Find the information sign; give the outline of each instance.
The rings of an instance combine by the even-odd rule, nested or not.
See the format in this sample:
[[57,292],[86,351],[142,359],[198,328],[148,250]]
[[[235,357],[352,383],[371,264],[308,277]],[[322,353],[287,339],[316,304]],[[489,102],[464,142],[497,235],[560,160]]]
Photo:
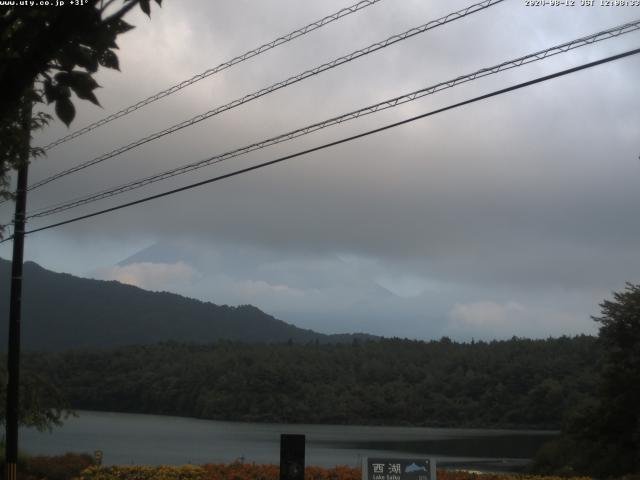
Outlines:
[[362,480],[436,480],[435,460],[426,458],[399,458],[365,457],[363,461]]

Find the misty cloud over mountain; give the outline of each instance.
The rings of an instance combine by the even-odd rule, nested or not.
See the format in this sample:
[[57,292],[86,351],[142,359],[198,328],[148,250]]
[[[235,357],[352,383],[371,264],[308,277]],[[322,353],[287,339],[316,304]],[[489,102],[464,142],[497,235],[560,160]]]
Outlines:
[[[594,333],[598,303],[629,281],[640,282],[639,161],[640,98],[637,94],[640,63],[633,57],[449,112],[373,136],[171,197],[29,236],[25,256],[52,270],[103,279],[115,279],[154,290],[165,290],[228,305],[252,304],[288,322],[323,332],[364,331],[379,335],[426,338],[448,335],[459,339]],[[274,93],[30,193],[29,207],[36,209],[214,155],[318,121],[630,21],[638,16],[638,8],[530,8],[519,2],[505,2]],[[281,0],[267,2],[191,0],[188,5],[169,1],[149,19],[137,11],[129,20],[138,27],[119,39],[121,72],[99,72],[102,109],[80,102],[73,130],[351,3],[337,0],[310,3]],[[385,1],[199,83],[120,120],[50,151],[47,158],[32,162],[31,179],[35,181],[310,68],[471,4],[466,2]],[[462,85],[420,100],[64,214],[30,222],[35,227],[180,186],[342,138],[498,89],[636,47],[640,38],[637,32]],[[69,132],[58,121],[37,136],[33,143],[42,145]],[[7,220],[11,205],[5,204],[0,213]],[[4,244],[0,256],[10,257],[10,246]]]

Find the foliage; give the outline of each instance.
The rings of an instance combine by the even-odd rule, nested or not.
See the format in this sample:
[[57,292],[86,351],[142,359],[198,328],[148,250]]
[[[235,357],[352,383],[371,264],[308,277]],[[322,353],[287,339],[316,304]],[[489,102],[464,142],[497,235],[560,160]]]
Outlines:
[[101,67],[119,69],[116,38],[134,27],[122,20],[125,14],[138,3],[146,14],[150,14],[150,0],[124,0],[122,6],[114,11],[109,10],[115,1],[88,0],[81,8],[27,8],[16,6],[5,8],[0,16],[0,36],[2,43],[0,50],[0,118],[4,120],[8,112],[13,113],[12,107],[16,107],[37,81],[41,84],[42,92],[48,103],[54,103],[57,116],[69,126],[75,114],[75,109],[70,99],[71,91],[79,98],[99,104],[93,91],[99,86],[92,75]]
[[576,476],[567,478],[566,477],[550,476],[529,475],[488,473],[478,473],[463,471],[456,471],[438,470],[437,475],[438,480],[562,480],[588,480],[592,480],[588,477],[580,477]]
[[[72,92],[78,98],[100,105],[94,92],[99,86],[93,76],[100,66],[113,69],[119,69],[116,40],[119,35],[134,28],[123,20],[124,15],[137,4],[150,15],[150,0],[124,0],[119,8],[112,8],[115,1],[87,0],[85,4],[76,8],[28,7],[17,5],[3,8],[0,19],[0,197],[9,198],[7,174],[13,169],[17,169],[25,159],[20,153],[28,148],[29,135],[21,121],[27,104],[32,103],[53,103],[57,117],[68,126],[75,116],[75,108],[71,98]],[[47,114],[38,111],[33,117],[33,128],[43,127],[52,118]],[[32,150],[30,156],[42,154],[42,150]]]
[[[208,464],[203,466],[206,472],[206,480],[279,480],[279,466],[270,464],[257,465],[253,464],[243,464],[238,462],[230,464]],[[331,468],[325,468],[314,466],[305,466],[305,480],[361,480],[361,473],[360,469],[346,466],[339,466]]]
[[640,285],[627,284],[626,291],[614,293],[614,301],[605,300],[601,305],[602,316],[594,319],[600,323],[599,339],[606,353],[601,384],[601,401],[599,429],[595,433],[604,443],[613,445],[619,454],[618,463],[624,464],[626,469],[623,473],[640,473]]
[[[92,457],[87,454],[76,454],[69,453],[59,456],[37,456],[29,457],[21,456],[19,462],[20,466],[18,478],[22,480],[157,480],[279,480],[279,466],[272,464],[252,464],[235,462],[230,464],[207,464],[200,466],[189,465],[177,466],[102,466],[95,465]],[[481,474],[462,470],[438,470],[437,475],[438,480],[592,480],[586,477],[561,478],[557,476],[543,476],[485,473]],[[361,471],[358,467],[340,466],[329,468],[306,466],[305,471],[305,480],[361,480]],[[0,468],[0,478],[5,469]],[[640,480],[630,477],[624,480]]]
[[[28,369],[24,369],[21,376],[20,391],[19,425],[36,428],[41,431],[51,430],[52,426],[59,426],[66,417],[74,414],[67,407],[67,403],[58,387],[54,386],[43,374]],[[4,424],[6,405],[6,366],[3,361],[0,367],[0,423]]]
[[[30,456],[20,452],[18,458],[18,480],[69,480],[79,475],[95,463],[93,457],[87,454],[83,454],[67,453],[63,455],[53,456]],[[5,463],[4,444],[0,445],[2,451],[2,455],[0,455],[0,478],[4,478],[5,468]]]
[[422,342],[396,339],[352,345],[249,345],[227,342],[210,345],[190,345],[171,343],[96,351],[75,351],[59,354],[32,354],[24,356],[25,364],[54,381],[77,409],[177,415],[222,420],[310,423],[418,425],[437,426],[558,428],[566,412],[595,392],[595,368],[599,351],[592,337],[582,337],[539,340],[516,339],[468,344],[445,341]]
[[603,355],[595,400],[571,417],[564,427],[562,438],[544,448],[536,458],[535,467],[537,471],[556,472],[580,472],[601,477],[621,476],[625,474],[640,474],[640,285],[627,284],[626,291],[613,293],[613,300],[605,300],[601,305],[602,316],[593,318],[601,324],[598,339]]
[[[30,144],[31,136],[31,132],[42,129],[48,124],[52,117],[44,112],[39,112],[31,117],[30,108],[26,111],[27,106],[23,103],[15,107],[14,112],[6,121],[0,122],[0,199],[9,199],[13,195],[8,191],[9,185],[9,174],[10,170],[19,168],[21,163],[25,157],[24,146]],[[29,147],[28,157],[32,158],[36,158],[44,154],[43,149],[36,147]],[[27,101],[34,102],[39,100],[39,96],[31,91]],[[22,119],[28,115],[32,118],[29,125],[23,125]]]
[[[116,466],[103,468],[91,467],[85,471],[75,480],[120,480],[124,478],[134,480],[234,480],[279,480],[279,467],[275,465],[255,465],[234,463],[236,464],[210,464],[199,467],[190,466],[174,467],[163,466],[157,467]],[[549,476],[516,475],[504,474],[479,474],[463,471],[438,470],[437,475],[438,480],[561,480],[557,477]],[[361,480],[361,472],[359,468],[340,466],[333,468],[312,467],[305,467],[305,480]],[[585,477],[575,477],[570,480],[591,480]]]
[[75,480],[121,480],[125,479],[130,480],[204,480],[206,471],[201,467],[188,465],[186,466],[161,466],[157,467],[145,466],[114,466],[102,467],[94,466],[87,469],[78,476]]
[[38,479],[55,480],[67,480],[79,475],[85,470],[93,466],[95,462],[93,457],[88,454],[83,454],[65,453],[67,454],[56,456],[37,456],[27,457],[22,470],[27,475],[33,476]]

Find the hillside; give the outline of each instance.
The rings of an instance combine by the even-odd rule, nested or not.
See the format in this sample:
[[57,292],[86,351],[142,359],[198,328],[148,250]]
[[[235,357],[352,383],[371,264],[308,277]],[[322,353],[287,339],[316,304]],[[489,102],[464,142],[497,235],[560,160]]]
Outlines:
[[[291,340],[297,343],[315,342],[324,343],[352,342],[354,338],[375,338],[368,335],[326,335],[300,328],[277,319],[250,305],[234,307],[201,301],[166,292],[153,292],[116,282],[87,279],[49,271],[32,262],[25,262],[24,269],[22,342],[23,349],[56,351],[74,348],[100,348],[138,344],[150,344],[165,341],[208,343],[220,340],[230,340],[248,343],[276,343]],[[0,310],[4,319],[8,318],[10,262],[0,258]],[[7,341],[6,319],[0,329],[0,344],[4,350]]]

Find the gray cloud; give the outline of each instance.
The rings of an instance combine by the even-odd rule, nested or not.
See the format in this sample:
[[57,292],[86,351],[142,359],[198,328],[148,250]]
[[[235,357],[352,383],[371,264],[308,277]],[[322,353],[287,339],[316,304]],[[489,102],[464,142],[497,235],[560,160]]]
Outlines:
[[[635,57],[433,117],[407,126],[220,183],[28,238],[27,254],[47,266],[85,275],[100,270],[105,277],[118,261],[157,241],[197,246],[198,258],[155,259],[157,264],[170,265],[182,261],[202,275],[188,281],[166,279],[165,288],[223,303],[254,303],[286,320],[323,330],[357,330],[422,337],[450,334],[456,336],[544,335],[593,331],[588,315],[596,313],[598,300],[627,281],[637,281],[640,269],[638,207],[640,101],[635,91],[640,67]],[[513,0],[305,81],[33,192],[29,203],[37,208],[212,155],[288,130],[634,19],[637,8],[532,8]],[[343,6],[350,2],[192,2],[168,2],[149,19],[138,13],[130,20],[139,27],[120,41],[122,73],[100,73],[102,110],[82,104],[74,129]],[[237,67],[50,152],[49,157],[33,165],[31,177],[36,180],[328,60],[466,5],[463,1],[436,3],[383,0],[380,4]],[[537,76],[638,46],[636,33],[462,86],[407,105],[145,189],[144,193],[156,192],[340,138]],[[38,137],[43,144],[67,132],[57,123]],[[99,204],[107,206],[141,196],[139,191]],[[358,266],[343,262],[345,258],[358,259]]]

